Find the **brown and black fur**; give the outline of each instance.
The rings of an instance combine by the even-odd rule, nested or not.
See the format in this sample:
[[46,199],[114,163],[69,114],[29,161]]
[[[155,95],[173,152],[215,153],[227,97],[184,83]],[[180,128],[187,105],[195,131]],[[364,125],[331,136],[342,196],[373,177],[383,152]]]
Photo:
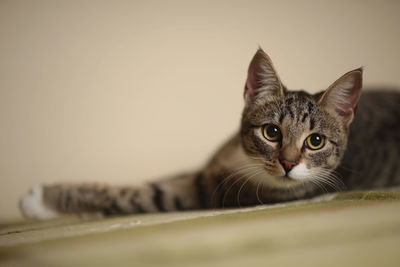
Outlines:
[[[365,91],[360,98],[362,69],[358,69],[344,75],[328,89],[314,95],[303,91],[289,91],[282,84],[268,56],[260,49],[251,62],[245,89],[246,104],[242,116],[240,129],[211,159],[202,169],[196,172],[137,186],[113,186],[89,184],[67,184],[45,185],[43,195],[44,204],[49,208],[60,213],[101,213],[105,215],[157,212],[245,206],[272,203],[309,198],[328,192],[388,187],[400,184],[400,93],[393,90]],[[323,168],[320,178],[314,182],[312,176],[300,181],[292,179],[282,166],[284,160],[296,162],[304,162],[307,168]],[[304,132],[319,132],[327,136],[327,147],[320,151],[310,151],[298,145]],[[272,144],[265,141],[260,135],[261,127],[272,122],[282,128],[283,138],[279,144]],[[346,99],[340,99],[342,92],[332,97],[339,90],[346,90]]]

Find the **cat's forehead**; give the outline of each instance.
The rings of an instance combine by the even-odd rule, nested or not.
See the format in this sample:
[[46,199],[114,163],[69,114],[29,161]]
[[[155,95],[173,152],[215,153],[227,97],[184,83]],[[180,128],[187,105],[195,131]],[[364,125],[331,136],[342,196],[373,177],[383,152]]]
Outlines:
[[253,119],[259,123],[266,120],[270,120],[270,122],[282,123],[286,119],[290,119],[296,121],[303,122],[310,116],[315,115],[317,107],[317,105],[312,95],[302,91],[292,91],[286,93],[284,97],[280,97],[272,96],[265,98],[255,104],[250,112]]
[[253,124],[257,125],[261,125],[269,123],[274,123],[288,130],[293,134],[300,134],[305,131],[316,131],[327,130],[332,126],[326,114],[317,103],[315,96],[302,91],[288,91],[284,97],[279,97],[267,98],[262,102],[257,103],[256,107],[252,111],[251,119]]
[[[303,123],[311,119],[311,123],[315,123],[315,118],[318,113],[318,107],[313,96],[307,93],[302,91],[296,92],[288,92],[284,97],[280,99],[280,105],[275,107],[275,116],[279,115],[279,124],[286,120],[297,123]],[[265,104],[268,105],[268,103]]]
[[275,113],[274,120],[278,122],[281,127],[284,128],[285,132],[290,135],[300,137],[304,132],[308,132],[320,127],[321,121],[319,114],[319,109],[313,97],[305,92],[299,91],[301,92],[292,92],[288,93],[281,99],[280,104],[274,111]]

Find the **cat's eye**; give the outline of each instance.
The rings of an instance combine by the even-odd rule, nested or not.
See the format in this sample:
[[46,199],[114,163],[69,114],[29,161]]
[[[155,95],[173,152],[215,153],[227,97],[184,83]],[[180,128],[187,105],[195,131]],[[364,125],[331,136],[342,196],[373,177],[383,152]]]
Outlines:
[[319,134],[315,133],[308,136],[305,141],[305,146],[310,149],[313,150],[318,150],[322,148],[325,144],[325,137]]
[[268,124],[263,127],[263,135],[267,140],[272,142],[276,142],[280,141],[282,136],[279,127],[273,124]]

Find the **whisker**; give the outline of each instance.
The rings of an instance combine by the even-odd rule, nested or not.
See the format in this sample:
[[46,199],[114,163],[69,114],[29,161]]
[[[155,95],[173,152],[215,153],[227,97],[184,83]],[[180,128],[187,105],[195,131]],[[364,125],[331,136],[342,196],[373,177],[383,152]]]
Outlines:
[[[336,173],[334,173],[331,178],[335,180],[338,184],[340,184],[341,187],[343,191],[347,190],[347,186],[343,181],[341,176],[340,175],[336,175]],[[341,177],[338,177],[339,176]]]
[[347,189],[347,187],[344,183],[340,177],[339,179],[340,173],[339,175],[336,171],[324,170],[326,169],[321,169],[319,172],[318,176],[319,176],[324,179],[329,181],[329,183],[333,189],[337,190],[338,191],[343,191]]
[[262,182],[263,181],[259,181],[256,189],[256,195],[258,202],[262,205],[264,205],[263,201],[260,199],[259,193],[259,189]]
[[225,201],[226,197],[231,189],[232,189],[233,186],[243,179],[244,179],[250,175],[255,174],[253,173],[260,171],[256,169],[257,170],[251,170],[250,173],[244,173],[244,176],[240,177],[234,182],[230,185],[228,189],[224,192],[222,202],[222,206],[224,209],[225,203]]
[[263,164],[250,164],[243,166],[235,170],[229,175],[222,180],[216,187],[213,191],[211,198],[211,204],[214,200],[215,195],[220,188],[231,179],[234,179],[236,175],[237,175],[241,172],[246,172],[244,171],[255,169],[259,167],[259,166],[263,166]]
[[244,176],[240,177],[234,182],[230,185],[228,189],[224,192],[222,202],[222,208],[226,207],[225,206],[225,201],[226,197],[231,189],[232,189],[233,186],[243,179],[247,177],[242,177]]
[[330,177],[325,178],[330,181],[334,184],[335,184],[338,189],[338,191],[345,191],[346,189],[346,185],[339,179],[333,176],[328,176]]
[[319,178],[315,178],[309,181],[314,184],[319,188],[327,193],[328,193],[328,192],[324,186],[325,185],[321,184],[319,180],[317,179]]
[[325,178],[321,179],[322,180],[320,181],[324,183],[330,187],[335,191],[341,191],[339,187],[334,183],[329,180],[330,179]]
[[240,195],[241,191],[246,183],[252,178],[257,175],[263,172],[263,170],[260,170],[253,172],[253,174],[249,176],[246,180],[241,186],[239,189],[237,197],[237,202],[239,206],[240,207],[241,207],[240,202]]
[[346,185],[344,184],[342,180],[335,176],[336,175],[332,172],[330,172],[328,171],[324,170],[320,172],[318,176],[327,184],[331,186],[334,190],[339,191],[343,191],[346,189]]
[[322,175],[317,178],[317,180],[318,180],[322,183],[326,184],[327,185],[336,191],[340,191],[340,188],[327,177],[325,177]]

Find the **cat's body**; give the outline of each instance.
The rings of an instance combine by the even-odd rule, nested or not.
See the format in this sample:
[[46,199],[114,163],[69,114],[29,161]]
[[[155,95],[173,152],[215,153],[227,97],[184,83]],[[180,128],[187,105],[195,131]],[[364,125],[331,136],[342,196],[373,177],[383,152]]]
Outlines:
[[349,140],[346,152],[337,171],[338,171],[348,190],[381,188],[386,187],[400,185],[400,91],[377,89],[366,91],[362,94],[355,119],[351,126]]
[[[246,105],[243,113],[240,131],[231,138],[214,156],[204,168],[196,172],[137,186],[125,187],[84,184],[64,184],[41,186],[35,186],[20,202],[22,212],[28,217],[44,219],[51,218],[63,213],[87,213],[120,214],[244,206],[272,203],[309,198],[328,192],[384,187],[400,185],[400,93],[392,91],[370,91],[363,94],[359,103],[362,70],[358,69],[344,75],[325,91],[312,95],[302,91],[289,91],[283,87],[269,58],[263,51],[259,50],[251,62],[245,90]],[[357,106],[357,115],[352,123]]]

